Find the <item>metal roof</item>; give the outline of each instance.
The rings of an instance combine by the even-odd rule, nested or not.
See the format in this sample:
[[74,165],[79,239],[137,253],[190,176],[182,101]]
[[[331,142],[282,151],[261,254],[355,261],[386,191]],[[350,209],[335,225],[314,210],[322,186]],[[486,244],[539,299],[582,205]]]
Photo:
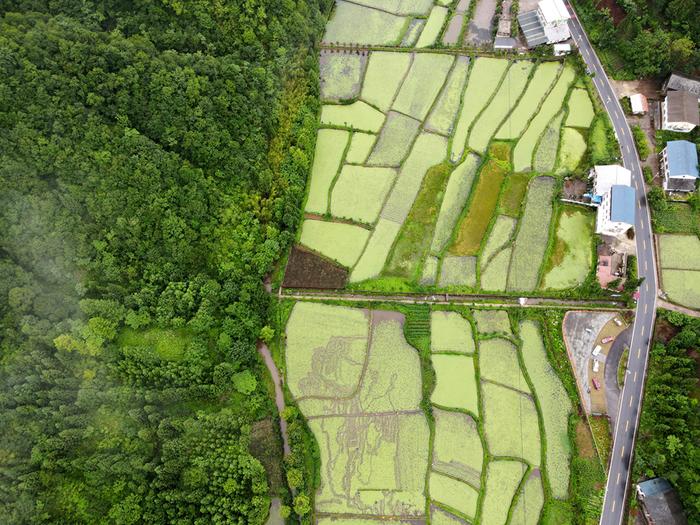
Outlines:
[[637,488],[645,515],[650,523],[654,523],[660,525],[687,525],[687,520],[684,515],[682,505],[676,492],[668,481],[662,478],[649,479],[638,484]]
[[570,15],[563,1],[564,0],[542,0],[538,3],[538,7],[546,23],[550,24],[553,23],[570,19]]
[[611,187],[611,203],[610,220],[613,222],[618,222],[635,225],[635,190],[628,186],[616,185]]
[[516,40],[511,37],[500,36],[496,36],[494,40],[494,49],[513,49],[517,44]]
[[686,91],[668,91],[666,99],[668,115],[667,120],[670,122],[687,122],[696,126],[700,124],[700,115],[698,107],[698,100],[696,95]]
[[665,84],[666,89],[689,92],[694,94],[700,98],[700,79],[686,76],[675,73],[670,75]]
[[544,29],[537,15],[536,11],[530,11],[524,12],[518,15],[518,22],[526,39],[528,48],[532,48],[547,42],[547,37],[545,34]]
[[698,171],[698,156],[697,147],[692,142],[682,140],[676,141],[669,141],[666,146],[666,150],[668,163],[668,171],[669,177],[688,176],[697,178],[699,176]]

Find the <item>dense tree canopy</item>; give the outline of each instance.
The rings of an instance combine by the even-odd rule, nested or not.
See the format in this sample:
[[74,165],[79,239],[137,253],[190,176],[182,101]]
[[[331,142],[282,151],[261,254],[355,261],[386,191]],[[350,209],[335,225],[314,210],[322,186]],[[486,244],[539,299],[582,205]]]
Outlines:
[[651,353],[647,383],[636,454],[636,470],[639,475],[650,477],[660,476],[669,479],[677,489],[682,500],[689,523],[697,523],[700,519],[700,432],[700,404],[698,400],[698,353],[700,349],[700,319],[687,317],[675,312],[667,312],[661,316],[678,331],[667,343],[655,343]]
[[250,423],[270,413],[270,403],[255,377],[260,373],[254,346],[270,312],[262,280],[293,236],[315,137],[317,86],[315,47],[329,3],[324,0],[244,0],[224,2],[197,0],[129,1],[11,0],[0,3],[0,406],[0,523],[261,523],[267,511],[268,491],[263,466],[247,452]]

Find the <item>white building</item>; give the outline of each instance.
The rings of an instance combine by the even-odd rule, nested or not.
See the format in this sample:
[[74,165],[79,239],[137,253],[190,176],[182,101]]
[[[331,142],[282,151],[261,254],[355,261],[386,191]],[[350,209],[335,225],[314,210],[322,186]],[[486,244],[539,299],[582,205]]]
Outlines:
[[570,33],[567,21],[571,18],[563,0],[541,0],[538,4],[537,13],[547,38],[547,43],[552,44],[557,42],[561,42],[570,38]]
[[700,122],[700,116],[697,97],[692,93],[684,91],[668,91],[668,92],[662,104],[662,129],[670,131],[690,133]]
[[603,197],[597,212],[596,225],[596,233],[598,234],[616,237],[622,237],[629,229],[634,227],[635,220],[636,202],[635,190],[632,187],[624,185],[614,185],[610,189]]
[[631,186],[631,171],[619,165],[598,165],[591,168],[590,177],[594,179],[593,190],[593,202],[596,203],[596,196],[598,201],[602,201],[602,197],[609,192],[613,185],[618,185]]
[[697,147],[693,143],[683,140],[677,141],[669,141],[660,155],[660,164],[663,177],[663,186],[666,191],[677,192],[691,192],[695,190],[697,181],[699,177]]
[[562,56],[567,55],[571,53],[571,45],[569,44],[554,44],[553,49],[554,55],[557,56]]
[[648,113],[648,101],[646,97],[642,94],[634,94],[629,97],[632,113],[635,115],[640,115]]

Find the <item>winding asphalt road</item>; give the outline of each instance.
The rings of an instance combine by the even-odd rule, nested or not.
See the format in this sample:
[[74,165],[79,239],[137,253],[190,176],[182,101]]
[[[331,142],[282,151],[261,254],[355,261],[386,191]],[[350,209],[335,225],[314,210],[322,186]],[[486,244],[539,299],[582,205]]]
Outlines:
[[636,315],[632,333],[628,366],[628,374],[620,398],[620,405],[613,438],[613,445],[600,525],[620,525],[624,518],[625,500],[629,487],[633,453],[641,408],[650,342],[653,331],[656,307],[657,287],[653,240],[642,172],[631,131],[609,80],[572,6],[566,2],[572,16],[569,25],[573,39],[592,76],[592,80],[609,115],[619,142],[624,166],[632,172],[633,186],[637,193],[637,210],[635,222],[638,273],[644,280],[639,290],[640,294],[636,309]]

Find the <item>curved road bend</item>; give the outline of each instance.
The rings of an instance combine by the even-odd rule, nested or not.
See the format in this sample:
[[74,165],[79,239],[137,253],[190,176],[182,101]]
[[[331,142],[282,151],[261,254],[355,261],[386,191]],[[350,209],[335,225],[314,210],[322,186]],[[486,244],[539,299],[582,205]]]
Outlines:
[[624,519],[625,501],[629,486],[634,446],[641,408],[650,341],[653,331],[656,305],[657,285],[653,242],[642,171],[630,129],[610,82],[573,8],[567,0],[566,4],[572,16],[569,25],[573,39],[593,76],[593,82],[609,115],[619,142],[624,166],[632,172],[633,185],[637,193],[637,209],[635,225],[638,270],[639,276],[644,278],[637,306],[631,341],[627,377],[621,394],[617,422],[613,434],[613,445],[600,525],[620,525]]

